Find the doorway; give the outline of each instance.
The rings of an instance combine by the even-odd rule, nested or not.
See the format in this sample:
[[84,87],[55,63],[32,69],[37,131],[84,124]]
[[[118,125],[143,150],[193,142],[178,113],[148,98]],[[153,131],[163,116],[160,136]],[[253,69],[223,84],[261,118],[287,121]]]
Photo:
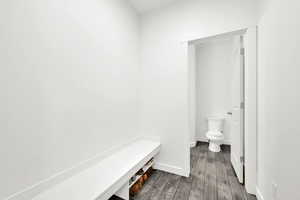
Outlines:
[[[190,136],[190,143],[192,147],[198,141],[207,141],[205,133],[208,129],[206,117],[213,115],[222,116],[225,120],[225,125],[222,130],[224,135],[223,144],[231,145],[231,164],[237,176],[240,183],[245,184],[248,193],[256,194],[256,112],[256,49],[256,27],[236,31],[188,41],[187,44],[188,53],[189,81],[189,102]],[[199,69],[199,58],[199,49],[202,49],[203,69]],[[206,53],[213,48],[214,53]],[[221,50],[214,47],[220,45]],[[229,84],[231,88],[229,93],[228,88]],[[229,57],[233,59],[229,62]]]

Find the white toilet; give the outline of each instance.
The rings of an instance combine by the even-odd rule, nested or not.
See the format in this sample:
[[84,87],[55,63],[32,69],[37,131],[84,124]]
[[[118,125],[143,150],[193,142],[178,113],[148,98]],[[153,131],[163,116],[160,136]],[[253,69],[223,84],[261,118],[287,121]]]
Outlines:
[[223,130],[224,122],[224,118],[220,117],[208,117],[208,131],[206,134],[207,139],[208,137],[209,143],[209,150],[213,152],[220,152],[221,150],[220,145],[224,139],[224,136],[222,132]]

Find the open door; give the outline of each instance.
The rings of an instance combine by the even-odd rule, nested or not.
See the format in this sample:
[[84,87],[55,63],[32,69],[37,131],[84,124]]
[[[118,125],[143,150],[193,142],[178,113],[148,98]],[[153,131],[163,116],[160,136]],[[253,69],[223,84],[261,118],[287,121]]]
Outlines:
[[244,55],[243,40],[243,36],[235,36],[235,48],[233,52],[234,60],[233,64],[234,72],[232,75],[232,88],[231,93],[232,111],[228,114],[232,114],[231,121],[231,162],[240,183],[244,183]]

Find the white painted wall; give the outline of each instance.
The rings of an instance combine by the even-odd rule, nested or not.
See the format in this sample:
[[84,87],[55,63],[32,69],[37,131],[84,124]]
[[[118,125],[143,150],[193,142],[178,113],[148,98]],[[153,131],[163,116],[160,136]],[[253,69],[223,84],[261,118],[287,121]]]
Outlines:
[[[300,59],[299,55],[300,33],[300,25],[299,21],[300,15],[300,2],[296,0],[283,1],[277,0],[262,1],[261,17],[259,21],[258,34],[258,85],[259,90],[258,97],[259,101],[258,110],[258,188],[265,200],[300,199],[299,181],[300,173],[299,169],[300,165],[299,147],[300,135],[299,117],[300,109],[300,94],[299,90],[300,80],[299,76],[300,72]],[[278,184],[277,198],[273,198],[272,183]]]
[[175,3],[165,8],[150,12],[142,16],[141,31],[141,56],[143,79],[141,101],[142,99],[142,132],[146,135],[160,138],[162,143],[162,149],[160,155],[159,162],[171,167],[175,168],[184,173],[188,173],[189,162],[186,148],[189,144],[188,99],[189,94],[188,89],[188,78],[186,46],[182,41],[205,37],[235,30],[255,25],[256,21],[256,1],[250,0],[241,1],[239,0],[219,1],[203,0],[187,0]]
[[201,141],[207,141],[206,134],[208,129],[207,124],[207,117],[212,116],[219,116],[225,118],[224,129],[223,133],[225,138],[223,143],[230,144],[230,121],[231,117],[226,113],[232,111],[232,86],[233,82],[234,64],[240,59],[236,52],[239,50],[239,44],[235,42],[234,37],[225,39],[196,45],[196,111],[196,138]]
[[166,6],[167,5],[174,2],[179,0],[147,0],[129,0],[139,13],[144,13],[157,8]]
[[132,139],[137,136],[138,122],[138,99],[137,95],[139,74],[138,59],[139,27],[137,13],[123,0],[53,0],[49,1],[29,0],[0,1],[0,82],[0,111],[0,156],[1,160],[0,171],[0,199],[19,191],[106,150],[111,147]]

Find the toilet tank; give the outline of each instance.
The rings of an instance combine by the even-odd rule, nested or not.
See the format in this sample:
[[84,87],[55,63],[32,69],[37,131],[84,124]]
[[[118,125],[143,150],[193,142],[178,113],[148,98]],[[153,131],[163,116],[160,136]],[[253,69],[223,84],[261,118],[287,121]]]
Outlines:
[[208,131],[218,131],[222,132],[223,131],[224,119],[225,118],[219,117],[208,117]]

